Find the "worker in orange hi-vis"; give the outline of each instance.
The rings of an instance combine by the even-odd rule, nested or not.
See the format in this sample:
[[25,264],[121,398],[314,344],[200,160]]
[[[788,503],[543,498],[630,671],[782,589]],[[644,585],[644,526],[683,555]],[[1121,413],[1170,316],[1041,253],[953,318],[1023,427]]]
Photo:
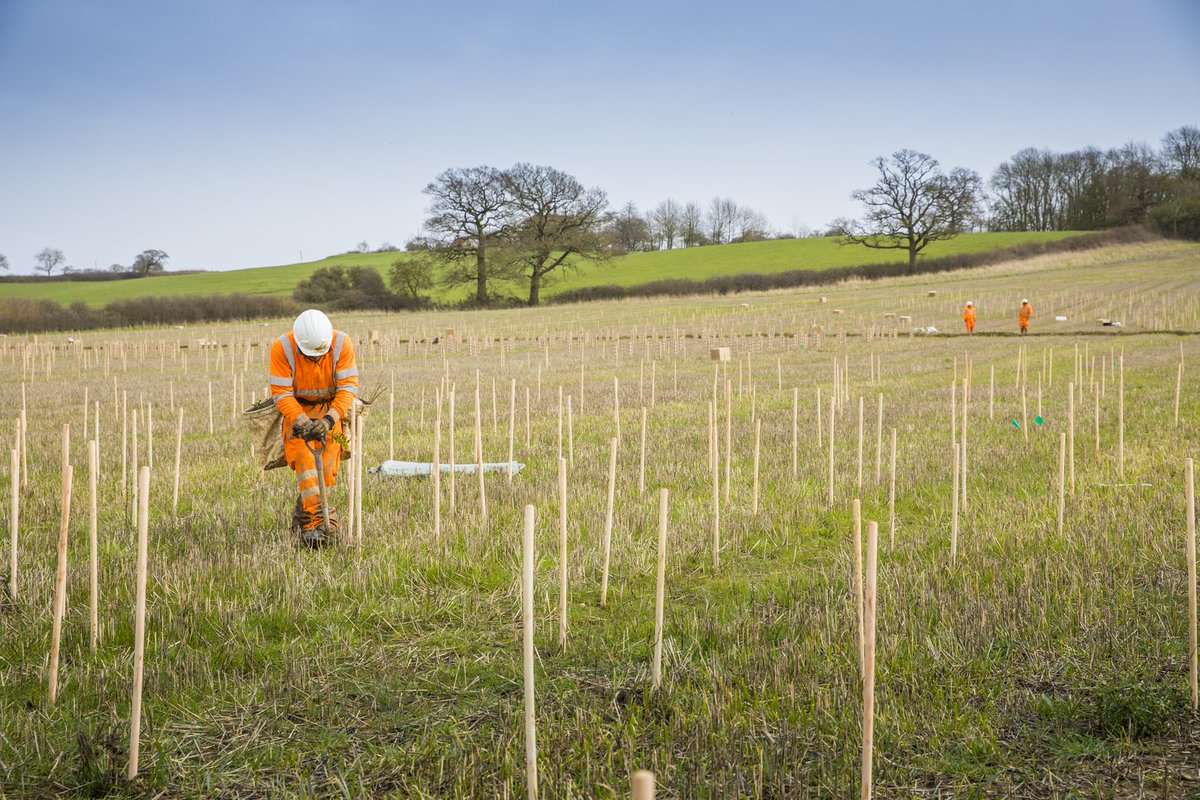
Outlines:
[[967,334],[972,335],[975,327],[976,317],[975,309],[972,301],[968,301],[965,306],[962,315],[966,328]]
[[310,309],[297,316],[291,331],[272,341],[270,357],[269,382],[274,403],[283,416],[282,431],[286,461],[296,473],[299,493],[293,513],[291,529],[303,546],[319,549],[330,542],[338,527],[335,511],[327,507],[330,522],[327,529],[322,513],[317,464],[307,442],[323,441],[322,470],[327,488],[334,486],[342,450],[334,435],[342,433],[342,423],[358,393],[359,374],[352,340],[343,332],[334,330],[328,317],[320,310]]
[[1027,335],[1033,311],[1032,307],[1028,299],[1023,299],[1018,315],[1019,329],[1020,335]]

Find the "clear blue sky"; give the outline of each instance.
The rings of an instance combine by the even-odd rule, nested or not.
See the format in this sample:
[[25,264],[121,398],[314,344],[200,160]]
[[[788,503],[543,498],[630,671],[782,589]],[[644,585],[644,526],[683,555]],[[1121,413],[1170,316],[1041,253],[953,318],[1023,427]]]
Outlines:
[[16,272],[31,272],[35,251],[57,246],[77,268],[130,262],[144,248],[167,250],[171,268],[219,269],[314,259],[350,248],[360,241],[402,243],[419,229],[427,202],[421,188],[445,167],[530,161],[557,167],[607,191],[614,206],[631,200],[644,209],[667,197],[705,202],[718,193],[763,211],[776,227],[815,226],[858,211],[847,195],[873,181],[868,159],[906,147],[930,153],[947,166],[971,166],[988,179],[994,167],[1025,146],[1066,149],[1158,141],[1170,128],[1200,124],[1200,4],[1189,0],[1065,0],[846,2],[405,2],[0,0],[0,249]]

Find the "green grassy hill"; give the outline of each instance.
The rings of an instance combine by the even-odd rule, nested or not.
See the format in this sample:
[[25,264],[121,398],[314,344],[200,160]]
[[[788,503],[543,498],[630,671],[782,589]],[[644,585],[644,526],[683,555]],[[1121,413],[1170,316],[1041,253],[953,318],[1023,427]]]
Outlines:
[[[607,284],[630,286],[661,279],[684,278],[698,279],[745,272],[774,273],[797,269],[820,269],[906,259],[905,252],[894,250],[873,250],[859,246],[842,246],[830,238],[765,241],[628,254],[603,265],[587,265],[553,279],[542,291],[547,299],[564,290]],[[81,300],[96,307],[117,299],[156,295],[233,294],[289,295],[297,283],[317,269],[335,264],[372,266],[385,274],[389,265],[404,253],[344,254],[306,263],[171,276],[167,275],[120,281],[36,283],[32,284],[0,283],[0,296],[46,298],[66,304]],[[1031,241],[1049,241],[1071,236],[1072,232],[968,233],[955,239],[930,245],[923,255],[935,257],[997,249]],[[437,290],[436,300],[455,301],[467,296],[466,286],[451,290]],[[508,284],[497,288],[522,298],[528,292],[524,285]]]

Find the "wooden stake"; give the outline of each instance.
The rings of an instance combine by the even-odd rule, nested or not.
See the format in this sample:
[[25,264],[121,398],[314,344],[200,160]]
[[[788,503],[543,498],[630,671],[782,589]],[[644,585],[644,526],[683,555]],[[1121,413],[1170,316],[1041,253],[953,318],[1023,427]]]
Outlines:
[[183,427],[184,415],[184,409],[181,404],[178,410],[176,437],[176,443],[174,465],[174,475],[172,509],[172,514],[176,514],[178,505],[181,469],[181,451]]
[[853,546],[854,594],[857,622],[857,653],[860,678],[864,675],[865,661],[864,597],[862,547],[861,510],[861,501],[856,497],[852,502],[852,542]]
[[568,631],[568,589],[567,552],[567,469],[565,457],[558,460],[559,512],[559,597],[559,643],[561,651],[566,652]]
[[832,511],[834,502],[834,459],[836,402],[834,393],[831,393],[829,401],[829,453],[828,476],[828,508]]
[[1180,400],[1183,369],[1184,364],[1182,358],[1178,364],[1174,406],[1174,424],[1178,427],[1179,421]]
[[655,777],[654,773],[647,770],[639,770],[634,773],[632,781],[632,796],[633,800],[655,800],[656,794]]
[[1118,454],[1119,476],[1124,479],[1124,389],[1123,366],[1123,355],[1119,357],[1119,384],[1118,417],[1119,436],[1118,443]]
[[726,504],[730,502],[732,459],[732,445],[731,424],[732,414],[731,410],[732,402],[732,385],[730,380],[726,380],[725,385],[726,412],[725,423],[724,498]]
[[[508,433],[508,461],[507,474],[509,482],[511,483],[515,472],[514,461],[515,412],[516,392],[516,381],[514,377],[510,384],[510,411]],[[440,418],[440,406],[439,408],[439,420]]]
[[20,472],[19,447],[10,450],[10,472],[11,494],[10,517],[10,569],[8,586],[10,599],[15,600],[18,596],[18,553]]
[[868,534],[866,564],[864,666],[862,686],[863,690],[863,730],[861,800],[869,800],[872,796],[872,776],[874,709],[875,653],[877,589],[877,549],[878,531],[877,522],[868,522]]
[[960,445],[961,452],[960,471],[960,491],[962,509],[966,509],[968,500],[967,493],[968,460],[967,441],[968,406],[969,394],[969,379],[964,377],[962,387],[962,403]]
[[652,686],[656,690],[662,686],[662,658],[664,603],[665,565],[669,508],[669,489],[661,488],[659,492],[659,522],[656,581],[655,632],[653,650],[652,677]]
[[614,392],[613,397],[613,408],[614,428],[619,444],[621,440],[619,380],[619,379],[614,376],[613,383]]
[[615,483],[617,452],[617,441],[615,437],[610,440],[610,448],[608,474],[606,514],[603,536],[603,565],[600,594],[600,607],[606,607],[611,547],[611,539],[613,523],[615,496]]
[[994,421],[994,395],[995,373],[994,365],[990,365],[989,394],[989,419]]
[[[719,437],[714,429],[712,441],[712,513],[711,534],[712,568],[715,575],[719,567],[720,543],[720,448]],[[716,413],[714,408],[714,428]]]
[[1058,464],[1058,494],[1057,517],[1057,533],[1061,537],[1063,532],[1065,505],[1065,471],[1066,449],[1066,434],[1060,431],[1060,442]]
[[450,515],[454,514],[456,506],[456,474],[455,419],[455,385],[451,384],[449,390],[448,412],[449,462],[451,468],[449,472],[449,496],[448,501]]
[[99,636],[98,617],[98,513],[97,490],[99,463],[99,453],[98,442],[94,439],[88,441],[89,479],[89,590],[90,649],[94,653],[97,648]]
[[958,485],[960,477],[960,451],[956,446],[953,450],[953,456],[952,517],[951,554],[951,562],[953,565],[956,561],[959,527],[959,496]]
[[[66,601],[67,551],[71,492],[72,488],[73,467],[68,465],[62,475],[60,527],[57,550],[57,568],[55,584],[51,646],[49,660],[48,687],[48,702],[52,708],[56,701],[57,691],[61,630]],[[64,439],[67,435],[68,425],[64,425]]]
[[[394,404],[395,396],[394,391],[389,392],[389,426],[388,430],[389,452],[389,460],[394,460],[394,442],[395,438],[394,429]],[[422,389],[422,401],[424,396]]]
[[573,469],[574,465],[573,428],[573,407],[572,398],[569,394],[566,399],[567,403],[567,438],[568,466]]
[[644,494],[645,482],[646,433],[647,431],[647,407],[642,405],[641,412],[641,420],[640,439],[639,462],[638,491],[639,497]]
[[213,409],[212,388],[212,384],[210,380],[208,383],[208,420],[209,434],[213,435],[215,430],[214,425]]
[[864,398],[860,395],[858,412],[857,462],[856,493],[861,494],[863,479],[863,451],[864,429]]
[[[432,500],[434,525],[434,536],[435,544],[440,544],[441,534],[441,438],[442,416],[442,400],[441,387],[436,387],[435,392],[435,423],[432,472],[433,494]],[[509,459],[511,465],[512,457],[511,451],[512,445],[510,424],[510,437],[509,441],[510,451]],[[510,465],[509,472],[510,482],[512,475],[512,469]]]
[[1185,463],[1185,491],[1187,536],[1186,543],[1186,554],[1188,577],[1189,641],[1189,659],[1191,698],[1193,715],[1200,711],[1200,662],[1198,662],[1197,621],[1197,585],[1194,463],[1192,458],[1186,458]]
[[896,527],[895,522],[895,499],[896,477],[896,448],[897,432],[896,428],[891,428],[890,472],[889,487],[889,548],[894,548]]
[[355,451],[352,467],[355,473],[354,489],[354,513],[356,544],[361,547],[363,539],[363,530],[365,521],[363,513],[363,493],[365,460],[364,443],[366,417],[361,414],[357,414],[354,427]]
[[876,450],[875,471],[875,483],[877,487],[881,482],[882,460],[882,448],[883,394],[878,395],[877,422],[876,430],[877,434]]
[[817,445],[818,449],[823,447],[824,428],[822,418],[822,399],[820,386],[816,390],[816,425]]
[[145,616],[148,552],[148,528],[150,468],[143,465],[139,474],[139,496],[137,569],[136,588],[134,673],[130,728],[129,757],[127,777],[130,781],[137,776],[138,772],[144,663]]
[[474,404],[475,410],[474,429],[476,470],[478,478],[479,507],[481,520],[486,521],[487,517],[487,506],[483,464],[484,460],[482,446],[482,426],[479,384],[477,380],[475,389]]
[[533,505],[525,505],[522,545],[522,599],[525,746],[527,800],[536,800],[538,792],[534,674],[534,626],[533,603],[534,549],[534,528],[535,510]]
[[792,423],[792,475],[793,481],[798,480],[798,388],[793,386]]
[[1067,436],[1069,487],[1070,493],[1074,497],[1075,489],[1075,449],[1074,445],[1075,433],[1075,382],[1069,382],[1068,407],[1068,429]]
[[755,420],[755,435],[753,453],[753,477],[752,500],[752,516],[757,517],[759,509],[759,481],[760,459],[761,417]]

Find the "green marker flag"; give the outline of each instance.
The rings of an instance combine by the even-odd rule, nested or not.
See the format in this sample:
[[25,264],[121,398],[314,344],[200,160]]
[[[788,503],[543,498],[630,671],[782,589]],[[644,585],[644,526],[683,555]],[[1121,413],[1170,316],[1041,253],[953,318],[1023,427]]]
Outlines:
[[1038,426],[1042,425],[1044,421],[1042,416],[1035,416],[1035,422]]
[[1012,425],[1018,429],[1020,429],[1020,424],[1018,420],[1014,418],[1014,419],[1011,420]]

